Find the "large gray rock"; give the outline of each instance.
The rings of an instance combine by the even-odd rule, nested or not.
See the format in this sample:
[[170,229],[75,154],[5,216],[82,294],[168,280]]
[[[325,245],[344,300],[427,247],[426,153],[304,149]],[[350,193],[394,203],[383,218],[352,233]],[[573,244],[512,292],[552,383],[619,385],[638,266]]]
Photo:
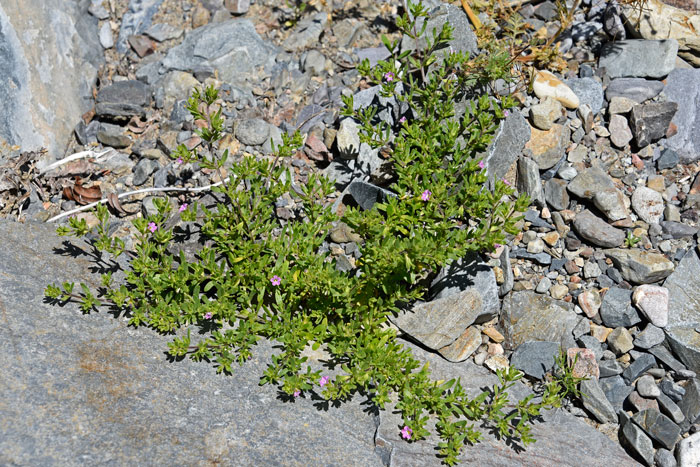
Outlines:
[[700,73],[699,69],[676,69],[671,72],[667,79],[667,85],[664,91],[669,101],[677,103],[678,109],[671,122],[676,125],[678,133],[667,139],[665,146],[676,151],[683,163],[690,163],[700,159],[700,109]]
[[608,189],[615,189],[615,185],[611,177],[604,171],[598,167],[591,167],[581,172],[568,184],[567,189],[573,194],[581,198],[588,199],[593,199],[596,193]]
[[[567,412],[558,409],[544,412],[542,422],[534,423],[531,433],[536,442],[521,450],[519,444],[511,445],[502,439],[498,440],[486,424],[484,428],[477,423],[475,428],[483,434],[482,440],[471,447],[467,444],[459,458],[459,466],[529,466],[572,465],[571,453],[576,452],[576,465],[637,466],[636,462],[628,456],[619,444],[612,441],[603,434]],[[432,433],[427,439],[408,443],[401,439],[400,429],[403,425],[400,413],[388,410],[380,412],[381,421],[377,430],[376,447],[386,466],[437,467],[442,466],[440,459],[435,457],[435,447],[440,440]],[[449,363],[413,345],[407,344],[419,360],[429,362],[431,374],[435,379],[447,380],[459,377],[467,394],[474,398],[497,383],[497,377],[484,368],[465,361],[457,365]],[[520,400],[529,394],[529,390],[520,382],[508,391],[511,401]]]
[[163,66],[169,70],[178,70],[190,72],[205,70],[218,71],[219,80],[229,83],[240,83],[257,67],[264,65],[271,67],[276,53],[275,48],[262,40],[256,31],[253,24],[248,19],[236,19],[217,23],[211,23],[189,32],[181,44],[169,50],[163,62]]
[[665,280],[664,285],[669,291],[669,308],[668,323],[666,328],[667,340],[676,355],[690,370],[700,373],[700,339],[697,330],[700,323],[700,260],[695,250],[686,254],[673,273]]
[[548,296],[531,291],[513,292],[504,299],[499,325],[502,332],[505,337],[504,347],[514,350],[523,343],[529,341],[539,341],[562,342],[563,339],[571,337],[573,329],[578,323],[580,319],[573,310],[573,305],[564,301],[556,300]]
[[499,307],[498,288],[492,269],[475,257],[471,256],[445,267],[431,284],[430,301],[415,303],[412,308],[399,314],[391,319],[396,326],[429,348],[439,350],[454,343],[465,331],[469,326],[490,320],[498,314]]
[[0,2],[0,100],[3,104],[3,111],[0,117],[0,139],[11,145],[19,145],[25,152],[47,148],[51,156],[62,156],[74,128],[80,118],[92,106],[92,89],[95,83],[98,68],[104,61],[102,49],[98,39],[97,19],[87,13],[88,1],[57,0],[49,2],[42,0]]
[[595,215],[587,209],[577,214],[573,224],[576,231],[581,237],[597,246],[606,247],[616,247],[622,245],[625,239],[625,235],[623,231],[612,226],[602,219]]
[[[476,35],[473,32],[467,16],[464,10],[458,6],[439,2],[435,2],[439,4],[433,8],[428,7],[429,13],[426,29],[426,34],[419,38],[419,48],[425,48],[428,37],[432,39],[432,32],[435,28],[439,34],[443,26],[447,21],[453,28],[453,38],[447,47],[437,53],[444,54],[449,51],[456,52],[463,52],[475,55],[478,51]],[[408,50],[412,50],[416,48],[415,41],[407,36],[404,35],[401,46],[402,51]],[[419,17],[417,27],[421,28],[425,20]]]
[[75,258],[48,224],[27,225],[0,220],[0,236],[5,244],[0,250],[0,421],[0,465],[134,465],[145,462],[154,465],[198,465],[204,462],[222,465],[335,465],[382,466],[380,459],[373,453],[377,416],[357,399],[330,410],[319,410],[311,396],[297,398],[293,403],[279,400],[277,388],[259,385],[259,379],[275,349],[267,342],[253,348],[254,359],[235,369],[232,377],[218,375],[211,365],[186,360],[170,362],[164,353],[172,336],[162,336],[149,329],[128,327],[126,321],[105,313],[82,314],[75,305],[57,306],[44,303],[43,290],[48,283],[82,279],[96,287],[100,277],[89,272],[93,264],[84,257]]
[[625,77],[639,77],[662,78],[669,74],[675,67],[675,61],[678,50],[678,44],[675,39],[668,40],[628,40],[609,42],[602,47],[599,60],[599,67],[606,68],[608,76],[612,78]]

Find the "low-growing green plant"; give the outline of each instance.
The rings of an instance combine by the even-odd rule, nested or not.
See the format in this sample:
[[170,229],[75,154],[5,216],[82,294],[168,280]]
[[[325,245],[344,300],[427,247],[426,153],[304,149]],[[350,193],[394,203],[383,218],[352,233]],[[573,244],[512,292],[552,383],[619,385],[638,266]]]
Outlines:
[[[181,146],[171,156],[218,171],[223,184],[212,189],[219,201],[211,208],[196,203],[180,205],[176,214],[167,199],[154,201],[157,213],[132,221],[137,233],[123,282],[117,285],[110,273],[103,276],[103,289],[97,295],[81,283],[79,290],[71,283],[48,286],[47,296],[58,301],[78,300],[84,313],[103,305],[126,314],[132,326],[146,325],[160,332],[176,334],[169,346],[169,355],[215,362],[218,371],[227,373],[250,358],[259,339],[276,341],[280,348],[261,377],[261,384],[274,384],[292,398],[317,389],[326,400],[341,401],[362,390],[382,410],[392,403],[403,416],[402,436],[409,441],[425,438],[432,420],[440,436],[439,453],[447,464],[455,464],[463,444],[477,442],[481,435],[473,426],[486,418],[500,436],[531,443],[530,426],[543,409],[557,406],[572,388],[555,380],[546,384],[542,394],[512,403],[506,392],[523,376],[512,367],[497,372],[499,384],[472,399],[458,380],[434,381],[427,368],[398,339],[387,318],[423,296],[427,277],[470,251],[492,251],[496,243],[504,243],[506,233],[516,234],[517,214],[527,208],[527,198],[512,199],[514,191],[505,180],[492,180],[492,190],[487,189],[487,172],[478,155],[486,149],[498,125],[513,104],[511,98],[474,97],[491,79],[507,77],[508,69],[497,55],[488,70],[470,68],[469,57],[460,52],[443,54],[453,31],[447,24],[441,31],[432,31],[426,46],[399,53],[397,42],[384,41],[393,56],[372,69],[364,62],[359,69],[382,86],[380,93],[406,104],[407,112],[395,123],[381,122],[374,107],[354,110],[352,98],[346,98],[344,114],[362,123],[362,142],[386,149],[395,174],[389,188],[394,194],[368,211],[350,206],[341,218],[332,209],[333,182],[312,173],[306,183],[297,184],[288,160],[302,143],[301,135],[286,136],[272,158],[239,157],[225,174],[223,170],[228,153],[218,153],[224,125],[216,89],[195,90],[188,104],[204,144],[198,152]],[[346,223],[359,237],[360,258],[348,273],[322,245],[338,221]],[[126,251],[123,242],[109,235],[107,207],[99,206],[95,247],[107,255],[118,256]],[[416,22],[428,15],[422,5],[412,5],[397,24],[403,33],[415,39],[425,35]],[[183,229],[206,241],[193,262],[171,244]],[[303,351],[322,347],[340,372],[332,378],[308,360]],[[275,202],[285,195],[297,203],[296,218],[286,221],[276,215]],[[86,222],[73,218],[58,233],[81,236],[89,233]],[[458,115],[454,103],[464,101],[466,110]]]
[[633,234],[631,231],[628,231],[625,240],[625,246],[629,248],[634,248],[636,245],[641,239]]

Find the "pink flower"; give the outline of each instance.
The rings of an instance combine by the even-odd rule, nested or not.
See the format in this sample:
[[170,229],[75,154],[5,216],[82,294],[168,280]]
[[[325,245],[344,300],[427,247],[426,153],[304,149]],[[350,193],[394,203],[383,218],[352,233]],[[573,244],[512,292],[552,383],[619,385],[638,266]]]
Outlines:
[[406,121],[406,117],[404,116],[398,121],[401,123],[407,122]]
[[297,389],[293,394],[293,398],[294,397],[296,398],[300,396],[301,392],[301,391]]
[[502,180],[504,184],[508,185],[509,186],[512,184],[506,179],[504,177]]
[[320,378],[319,383],[320,386],[323,387],[329,382],[330,378],[329,376],[324,376]]
[[183,203],[179,208],[179,212],[183,212],[184,211],[188,208],[188,203]]
[[509,116],[510,113],[509,110],[505,110],[503,113],[505,117]]
[[150,222],[148,225],[148,230],[150,230],[153,234],[158,228],[158,227],[154,222]]
[[205,319],[209,320],[212,319],[213,315],[211,312],[207,312],[204,316],[204,320]]
[[387,82],[391,82],[394,80],[395,76],[393,72],[387,72],[386,74],[385,72],[384,78]]
[[281,278],[277,275],[273,275],[273,276],[270,280],[273,286],[277,286],[281,284]]
[[484,169],[485,167],[484,161],[483,160],[478,163],[479,168]]
[[496,249],[501,247],[502,245],[499,243],[495,243],[494,245],[494,249],[495,247]]
[[401,431],[401,435],[404,439],[408,440],[412,439],[411,438],[412,433],[413,433],[411,428],[405,425]]
[[182,158],[180,157],[178,157],[176,161],[177,164],[182,164],[184,162]]
[[429,190],[426,190],[422,193],[421,198],[422,200],[427,202],[430,198],[432,194],[433,193]]

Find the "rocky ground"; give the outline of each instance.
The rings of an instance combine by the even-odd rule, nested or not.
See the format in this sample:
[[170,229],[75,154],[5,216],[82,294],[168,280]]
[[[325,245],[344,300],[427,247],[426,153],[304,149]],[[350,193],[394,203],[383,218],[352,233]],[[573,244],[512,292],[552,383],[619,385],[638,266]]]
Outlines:
[[[562,347],[572,360],[578,355],[575,374],[590,378],[580,386],[587,397],[569,403],[560,420],[550,421],[572,437],[566,449],[584,453],[577,465],[634,464],[617,443],[639,463],[664,466],[700,463],[700,378],[700,264],[698,244],[700,188],[700,69],[700,14],[681,1],[666,4],[650,0],[644,12],[626,4],[594,0],[581,3],[559,43],[567,66],[556,75],[540,69],[534,77],[532,91],[515,93],[521,107],[506,119],[484,157],[490,176],[506,179],[534,201],[522,224],[523,232],[485,258],[470,258],[443,271],[433,283],[430,298],[391,320],[409,341],[423,345],[415,351],[446,375],[483,378],[510,363],[528,376],[528,392],[554,367],[553,355]],[[70,213],[95,224],[95,216],[78,208],[108,196],[117,216],[110,229],[130,243],[129,219],[153,210],[153,196],[168,196],[173,203],[190,202],[207,192],[196,189],[218,182],[218,174],[168,157],[180,142],[196,149],[200,143],[184,103],[192,87],[211,84],[222,90],[228,135],[220,145],[234,156],[267,156],[283,132],[298,130],[307,135],[304,147],[291,161],[297,181],[304,182],[311,171],[321,171],[337,182],[336,208],[352,203],[370,208],[382,187],[382,155],[359,142],[352,121],[338,118],[342,94],[354,94],[356,105],[370,105],[377,95],[354,69],[360,59],[386,59],[379,35],[395,36],[394,22],[403,7],[400,1],[318,1],[301,13],[279,1],[215,0],[87,0],[57,8],[32,0],[35,20],[55,24],[49,33],[39,34],[25,11],[0,6],[0,26],[8,24],[10,33],[0,36],[10,53],[0,57],[0,93],[12,104],[0,126],[0,134],[7,142],[0,151],[0,213],[12,221],[61,223]],[[373,443],[381,461],[393,465],[437,464],[428,443],[402,443],[391,415],[381,414]],[[568,441],[540,426],[541,441],[524,453],[504,453],[501,464],[532,464],[538,456],[566,465],[568,452],[552,452]],[[476,40],[460,2],[448,7],[435,0],[431,23],[447,20],[460,26],[453,46],[472,51]],[[559,26],[553,1],[523,4],[518,11],[533,34],[553,34]],[[360,251],[340,224],[326,244],[351,269]],[[292,197],[278,201],[277,215],[285,220],[296,216]],[[474,455],[478,447],[465,452],[464,463],[484,461]]]

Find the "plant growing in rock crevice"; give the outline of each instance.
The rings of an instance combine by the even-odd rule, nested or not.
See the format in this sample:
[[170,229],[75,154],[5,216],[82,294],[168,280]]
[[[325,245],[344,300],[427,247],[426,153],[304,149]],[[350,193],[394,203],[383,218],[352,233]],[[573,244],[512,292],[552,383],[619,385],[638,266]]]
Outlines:
[[[285,136],[274,158],[241,157],[234,162],[227,177],[220,172],[223,184],[213,189],[219,200],[211,210],[195,202],[174,212],[167,200],[156,200],[157,213],[132,222],[138,234],[122,284],[117,285],[110,274],[103,275],[104,290],[97,297],[85,284],[77,294],[72,283],[48,286],[46,295],[58,301],[77,300],[85,312],[103,304],[127,315],[132,326],[146,325],[160,332],[176,334],[168,348],[171,356],[213,361],[219,372],[233,372],[233,364],[246,362],[260,339],[271,339],[281,346],[261,378],[261,384],[275,384],[292,398],[316,389],[328,400],[341,401],[362,390],[380,409],[393,402],[403,416],[402,437],[413,440],[427,436],[431,417],[442,439],[438,451],[447,464],[456,464],[461,447],[481,438],[473,423],[486,418],[500,435],[531,443],[530,424],[545,408],[557,406],[569,388],[556,380],[547,384],[538,401],[531,396],[512,405],[506,392],[522,375],[512,368],[498,372],[499,383],[490,391],[470,399],[458,380],[433,381],[427,367],[410,354],[387,323],[387,317],[425,294],[420,279],[472,251],[489,251],[509,233],[516,234],[514,213],[527,207],[526,198],[512,199],[513,191],[505,181],[495,180],[493,192],[485,189],[486,173],[477,155],[486,148],[512,100],[470,96],[491,78],[507,76],[508,69],[473,70],[462,52],[436,56],[452,35],[449,25],[433,33],[425,49],[398,53],[398,44],[385,41],[393,57],[371,70],[366,62],[359,69],[382,84],[381,93],[407,104],[408,112],[394,127],[374,128],[376,110],[371,107],[355,112],[350,97],[344,115],[356,117],[364,127],[363,141],[388,147],[396,181],[389,187],[395,194],[368,211],[350,207],[341,219],[333,212],[329,200],[335,186],[323,176],[311,175],[306,183],[297,185],[287,160],[303,142],[299,135]],[[228,152],[219,155],[218,144],[224,133],[217,92],[210,88],[195,92],[187,104],[205,144],[199,153],[181,146],[172,157],[198,161],[204,167],[221,171]],[[358,234],[361,257],[350,272],[337,266],[337,260],[322,248],[335,222],[342,220]],[[114,257],[124,252],[124,243],[108,234],[108,209],[99,206],[96,248]],[[175,253],[170,243],[185,227],[207,240],[194,261],[188,261],[184,252]],[[339,372],[333,379],[305,357],[304,350],[323,346]],[[425,32],[416,29],[416,19],[426,17],[426,11],[418,4],[398,22],[399,30],[416,39]],[[297,201],[297,218],[287,222],[277,217],[274,203],[285,195]],[[82,236],[89,232],[85,222],[70,218],[69,225],[58,229],[60,234]],[[456,117],[455,100],[466,99],[465,114]],[[193,337],[191,331],[199,328],[201,337]]]

